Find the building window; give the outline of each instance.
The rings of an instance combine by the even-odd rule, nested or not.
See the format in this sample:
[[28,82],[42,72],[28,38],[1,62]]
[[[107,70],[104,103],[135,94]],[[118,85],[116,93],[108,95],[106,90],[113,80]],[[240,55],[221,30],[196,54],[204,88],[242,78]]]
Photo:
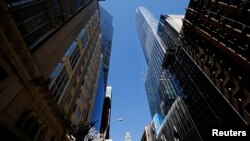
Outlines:
[[60,71],[63,66],[64,65],[60,62],[59,62],[52,72],[51,72],[47,81],[49,82],[47,83],[51,83],[53,80],[54,79],[56,78]]
[[45,128],[41,130],[40,129],[42,128],[42,124],[39,122],[38,118],[36,118],[33,112],[29,109],[25,111],[24,112],[19,118],[16,123],[16,127],[20,129],[23,133],[24,134],[32,140],[39,140],[43,139],[44,136],[46,132],[46,130]]
[[49,22],[45,22],[45,23],[38,25],[37,24],[35,29],[33,29],[33,31],[24,35],[24,38],[28,45],[30,45],[30,49],[34,48],[33,47],[33,45],[34,45],[40,40],[38,39],[42,39],[47,36],[50,32],[49,32],[51,29],[51,24],[50,26]]
[[49,16],[48,16],[44,2],[45,1],[32,1],[30,0],[31,3],[26,5],[27,6],[22,6],[15,8],[11,9],[12,14],[19,29],[24,38],[28,45],[32,46],[33,45],[40,39],[49,34],[49,32],[52,28],[49,21]]
[[62,63],[60,62],[55,68],[52,72],[49,77],[49,80],[51,81],[50,88],[51,92],[52,90],[53,98],[56,100],[54,101],[58,101],[58,100],[60,97],[69,79],[66,71],[65,68],[64,68]]
[[69,57],[70,63],[73,69],[74,69],[74,68],[80,57],[80,52],[77,46],[77,42],[76,44],[75,40],[67,50],[65,54],[66,57]]
[[72,67],[73,68],[74,68],[80,57],[80,53],[77,47],[72,54],[72,56],[70,58],[70,63]]
[[[45,5],[43,1],[38,1],[34,2],[34,0],[32,4],[31,2],[30,4],[25,6],[21,6],[16,8],[11,9],[12,14],[16,22],[19,23],[37,15],[40,15],[38,14],[46,11]],[[14,1],[12,4],[13,6],[17,6],[19,4],[14,4]],[[29,1],[27,0],[22,0],[25,1]],[[21,1],[18,2],[21,4],[20,2],[23,2]],[[33,1],[31,0],[30,0],[30,2]]]
[[29,3],[35,0],[5,0],[8,6],[8,7],[17,6],[23,4]]
[[88,36],[85,29],[83,28],[80,32],[78,36],[80,39],[82,43],[82,46],[85,47],[88,41]]

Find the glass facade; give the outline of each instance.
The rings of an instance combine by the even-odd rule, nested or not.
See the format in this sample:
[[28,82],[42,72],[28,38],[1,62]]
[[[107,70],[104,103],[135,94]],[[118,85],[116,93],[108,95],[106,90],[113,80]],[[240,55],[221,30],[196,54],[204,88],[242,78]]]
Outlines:
[[152,126],[154,127],[152,127],[156,133],[157,134],[158,134],[163,121],[163,117],[159,114],[155,114],[152,121]]
[[[101,45],[101,49],[102,53],[100,69],[99,73],[100,73],[98,85],[96,93],[94,108],[91,121],[96,122],[94,126],[96,130],[102,133],[102,130],[103,126],[107,126],[108,119],[105,117],[110,115],[108,114],[107,116],[107,110],[110,111],[110,106],[111,103],[108,104],[109,105],[107,108],[107,103],[106,100],[105,95],[106,91],[108,76],[109,66],[111,51],[112,42],[113,30],[112,22],[113,18],[112,17],[104,8],[100,7],[100,29],[102,34],[101,39],[102,44]],[[81,31],[79,35],[80,39],[84,41],[84,34],[86,33],[85,31]],[[88,27],[91,28],[91,26]]]
[[[152,118],[155,113],[161,113],[161,115],[166,115],[167,112],[176,98],[178,94],[175,86],[174,81],[171,77],[172,75],[170,72],[165,70],[162,66],[163,61],[168,55],[168,53],[172,51],[175,46],[172,44],[165,44],[157,33],[158,23],[154,17],[147,9],[143,7],[139,7],[136,11],[136,25],[139,37],[146,60],[148,67],[145,83],[145,86],[147,94],[151,114]],[[177,36],[171,37],[170,41],[174,40],[172,38],[177,38]],[[177,35],[179,33],[174,30],[173,32]],[[159,24],[159,26],[161,25],[163,24]],[[169,31],[164,31],[167,32]]]
[[78,38],[81,40],[82,44],[83,49],[85,46],[86,46],[89,39],[88,38],[88,34],[87,36],[86,30],[84,27],[80,32],[78,36]]
[[73,70],[74,68],[76,65],[76,64],[80,58],[80,52],[77,46],[77,43],[74,41],[67,50],[65,54],[66,57],[69,57],[70,64],[72,68]]
[[52,92],[52,95],[56,102],[58,101],[61,96],[61,94],[62,94],[69,79],[69,78],[63,64],[61,62],[57,64],[57,65],[50,75],[50,77],[49,77],[51,82],[49,86],[49,88]]
[[177,40],[182,24],[182,20],[181,19],[185,17],[182,15],[161,15],[157,31],[157,33],[159,37],[165,46],[166,47],[166,51],[164,55],[164,58],[161,65],[165,67],[162,72],[160,80],[160,89],[159,87],[161,97],[163,102],[161,103],[161,107],[162,113],[167,114],[170,108],[178,95],[179,96],[183,95],[182,90],[182,86],[181,88],[176,79],[175,74],[176,73],[171,71],[171,67],[167,66],[174,62],[174,55],[177,49],[178,45]]
[[100,6],[100,25],[102,36],[102,46],[103,60],[103,64],[104,82],[104,88],[106,92],[106,90],[108,77],[109,67],[111,52],[112,41],[113,33],[113,26],[112,24],[113,18],[105,9]]
[[156,34],[157,22],[153,16],[147,9],[143,7],[140,7],[136,9],[136,25],[139,37],[146,60],[148,67],[145,83],[145,86],[151,114],[152,118],[155,113],[159,113],[161,112],[160,108],[160,104],[161,102],[159,93],[158,88],[159,84],[159,80],[161,72],[161,59],[163,59],[164,54],[164,50],[162,50],[155,36]]
[[94,130],[100,131],[102,116],[103,107],[105,94],[104,86],[104,82],[103,71],[101,68],[101,71],[98,84],[96,95],[95,102],[94,102],[95,104],[93,112],[91,121],[96,123],[95,124],[93,127],[96,129]]

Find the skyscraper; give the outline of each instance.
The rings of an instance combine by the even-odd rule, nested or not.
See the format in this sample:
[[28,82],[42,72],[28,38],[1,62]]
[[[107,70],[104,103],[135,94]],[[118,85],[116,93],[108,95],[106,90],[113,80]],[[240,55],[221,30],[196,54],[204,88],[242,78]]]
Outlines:
[[96,93],[96,97],[94,103],[94,107],[92,117],[92,122],[95,122],[94,129],[95,127],[95,130],[100,132],[101,123],[102,115],[103,108],[105,95],[104,84],[103,71],[101,66],[101,68],[99,71],[100,71],[99,80]]
[[177,41],[179,33],[181,29],[182,23],[182,18],[184,18],[184,15],[172,15],[168,14],[170,15],[161,15],[160,18],[158,27],[157,32],[158,35],[161,40],[166,47],[163,61],[161,62],[161,66],[162,66],[166,69],[163,69],[162,74],[160,80],[160,93],[164,104],[161,104],[162,110],[164,113],[164,115],[167,115],[168,111],[173,103],[177,97],[178,96],[182,96],[183,94],[181,90],[180,86],[176,80],[175,76],[175,72],[171,71],[171,67],[168,67],[169,63],[173,62],[174,60],[173,56],[178,47],[178,43]]
[[[92,117],[92,121],[95,122],[95,126],[94,124],[95,129],[101,133],[105,132],[102,128],[104,120],[103,122],[103,116],[109,116],[107,115],[103,115],[103,113],[106,109],[104,108],[107,108],[107,101],[105,104],[106,95],[110,95],[110,100],[111,100],[111,87],[107,87],[108,75],[109,69],[109,65],[111,53],[112,40],[113,30],[112,22],[113,18],[112,17],[105,9],[100,6],[99,8],[100,10],[100,25],[102,44],[101,43],[102,50],[102,54],[101,58],[102,60],[101,65],[99,70],[100,72],[98,85],[95,103],[94,111]],[[106,89],[110,91],[106,94]],[[111,104],[111,101],[110,101],[109,105]],[[109,110],[111,107],[109,106]],[[107,120],[105,123],[108,122]]]
[[[172,42],[173,38],[177,38],[178,32],[181,27],[181,23],[178,22],[176,23],[181,16],[166,16],[168,17],[166,21],[163,15],[160,22],[164,22],[170,23],[165,27],[163,23],[159,25],[161,29],[160,31],[161,35],[157,35],[158,23],[159,23],[149,11],[144,7],[139,7],[136,11],[136,25],[138,33],[146,60],[148,67],[147,74],[145,82],[145,86],[147,94],[152,119],[155,114],[159,113],[164,116],[166,115],[172,104],[178,95],[174,82],[171,77],[171,73],[163,68],[162,65],[164,58],[169,57],[174,51],[177,46],[175,42]],[[171,37],[167,40],[163,40],[159,37],[161,36],[168,37],[169,34],[175,37]],[[167,28],[171,30],[168,34],[165,34],[163,28]],[[168,40],[169,44],[163,44]]]
[[160,80],[159,80],[162,73],[161,64],[161,63],[163,59],[165,50],[164,47],[161,42],[158,41],[157,31],[157,27],[158,23],[157,21],[151,13],[144,7],[140,7],[136,9],[136,25],[139,37],[142,47],[148,68],[145,83],[145,87],[147,94],[151,116],[152,117],[157,113],[161,113],[160,105],[161,101],[159,92],[158,88],[159,86]]
[[154,131],[151,124],[149,124],[145,126],[143,134],[141,138],[141,141],[156,141],[156,140],[155,136]]
[[131,141],[131,137],[129,132],[126,132],[125,138],[124,141]]
[[10,137],[14,140],[65,140],[66,130],[74,134],[80,128],[79,124],[86,124],[90,122],[92,116],[99,78],[102,66],[101,56],[102,50],[101,43],[100,18],[97,0],[81,0],[75,1],[65,0],[61,1],[57,0],[52,1],[46,0],[6,0],[0,2],[1,18],[0,24],[1,42],[1,70],[1,101],[5,101],[1,106],[1,119],[0,124],[2,137]]
[[[215,1],[211,2],[205,1],[195,1],[191,0],[185,16],[184,23],[180,37],[180,43],[181,47],[178,56],[185,54],[189,59],[190,64],[192,63],[200,74],[195,77],[195,72],[191,77],[196,85],[200,89],[209,96],[203,95],[203,97],[209,98],[215,107],[213,107],[214,110],[220,107],[217,112],[224,115],[226,120],[230,116],[233,121],[234,115],[239,118],[240,117],[250,124],[250,114],[249,107],[250,103],[249,96],[250,96],[249,89],[250,75],[249,77],[250,63],[249,58],[250,54],[249,47],[249,24],[250,20],[243,15],[249,14],[247,3],[243,1],[235,1],[231,3],[224,1]],[[228,110],[235,114],[226,113]],[[210,94],[214,94],[217,96],[214,97]],[[217,105],[213,103],[221,103]],[[202,81],[205,83],[198,83]],[[215,98],[222,97],[219,99]]]
[[[173,139],[174,135],[178,138],[187,139],[191,137],[195,140],[208,140],[211,136],[210,132],[213,127],[222,128],[229,131],[232,128],[243,127],[239,130],[245,130],[244,125],[249,124],[249,89],[248,85],[249,81],[249,65],[248,33],[249,35],[248,27],[249,19],[245,19],[244,15],[249,14],[246,5],[243,1],[236,1],[231,3],[224,1],[209,1],[203,0],[197,1],[191,0],[185,17],[179,39],[180,46],[171,58],[164,58],[164,67],[174,73],[174,77],[182,93],[181,100],[176,101],[167,116],[166,124],[172,133],[167,138]],[[176,115],[177,105],[187,107],[180,109],[188,112],[179,112],[179,116]],[[191,122],[195,130],[188,130],[192,128],[180,124],[190,124]],[[178,116],[180,119],[184,116],[189,117],[181,121],[175,120]],[[190,137],[186,136],[184,132],[189,132]],[[170,124],[176,124],[175,128]]]
[[102,116],[101,123],[101,129],[100,131],[103,135],[104,133],[105,139],[110,139],[110,128],[111,124],[110,126],[111,122],[110,124],[111,116],[111,112],[112,96],[112,88],[111,86],[107,86],[106,91],[106,93],[104,101]]
[[107,84],[109,68],[109,65],[111,53],[112,42],[113,32],[113,28],[112,21],[113,23],[113,18],[104,8],[100,6],[100,13],[101,17],[100,18],[100,22],[102,37],[102,44],[103,60],[103,64],[104,82],[104,87],[106,90]]

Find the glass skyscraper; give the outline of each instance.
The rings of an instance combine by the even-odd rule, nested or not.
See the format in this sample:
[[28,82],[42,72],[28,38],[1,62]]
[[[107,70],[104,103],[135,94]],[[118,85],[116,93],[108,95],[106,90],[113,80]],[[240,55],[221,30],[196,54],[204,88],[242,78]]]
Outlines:
[[[170,108],[172,104],[176,98],[178,94],[174,85],[174,81],[171,78],[171,74],[164,70],[162,66],[165,58],[169,51],[173,50],[175,46],[171,45],[166,46],[163,41],[157,33],[158,26],[158,22],[146,7],[139,7],[136,11],[136,25],[139,37],[146,60],[148,67],[145,83],[145,86],[151,114],[152,118],[155,114],[159,113],[164,116]],[[179,26],[176,23],[175,26]],[[177,33],[179,32],[175,31],[177,35]]]
[[[95,105],[92,117],[92,122],[95,122],[95,126],[94,124],[95,129],[101,133],[103,133],[103,129],[102,131],[103,126],[107,126],[106,124],[109,120],[103,117],[104,116],[109,116],[109,114],[107,115],[107,112],[105,108],[107,108],[107,102],[105,102],[106,96],[107,94],[111,96],[111,90],[107,93],[106,89],[110,90],[110,87],[107,87],[108,74],[109,70],[109,66],[111,51],[112,42],[113,30],[113,26],[112,24],[113,18],[105,9],[100,6],[100,23],[101,37],[102,45],[101,43],[102,50],[102,54],[100,68],[99,70],[100,72],[98,85],[96,93]],[[108,109],[112,108],[110,107],[110,105]],[[107,121],[103,121],[106,120],[107,120]]]
[[136,9],[136,25],[139,37],[142,47],[148,68],[145,82],[145,86],[151,114],[151,118],[156,113],[161,113],[160,107],[159,103],[161,102],[159,93],[158,89],[159,85],[159,80],[162,70],[160,66],[164,56],[164,52],[163,45],[158,43],[157,38],[157,27],[158,23],[157,21],[151,13],[144,7],[140,7]]
[[102,36],[102,51],[103,59],[102,57],[103,63],[102,61],[103,66],[104,80],[104,88],[106,91],[108,77],[109,67],[111,52],[112,41],[113,33],[113,26],[112,24],[113,18],[103,7],[99,6],[100,10],[100,24]]
[[102,116],[100,120],[101,125],[100,128],[100,133],[105,135],[105,139],[109,139],[110,138],[109,131],[110,127],[111,109],[111,103],[112,99],[111,98],[112,92],[112,88],[111,86],[107,86],[108,76],[109,71],[109,67],[111,52],[112,42],[113,32],[113,28],[112,21],[113,23],[113,18],[104,8],[100,6],[100,13],[101,17],[100,22],[102,37],[102,68],[104,83],[104,93],[105,93],[103,101]]
[[182,89],[179,84],[176,78],[176,73],[172,71],[171,72],[171,67],[168,66],[170,62],[173,62],[174,60],[173,56],[178,47],[177,38],[178,40],[178,35],[181,29],[183,15],[161,15],[160,18],[157,33],[163,43],[166,47],[164,57],[162,64],[162,66],[166,69],[163,69],[162,74],[160,80],[160,89],[159,87],[161,97],[163,102],[161,104],[161,109],[164,113],[166,116],[172,104],[175,100],[177,95],[179,96],[183,96]]

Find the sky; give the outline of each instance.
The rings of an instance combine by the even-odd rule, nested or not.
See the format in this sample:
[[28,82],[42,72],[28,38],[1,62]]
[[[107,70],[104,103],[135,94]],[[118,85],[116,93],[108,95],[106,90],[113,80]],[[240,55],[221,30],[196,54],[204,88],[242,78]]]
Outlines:
[[[188,5],[189,0],[107,0],[99,3],[100,5],[108,11],[113,17],[113,24],[114,30],[110,63],[108,85],[112,87],[112,94],[111,125],[110,134],[113,141],[124,141],[126,132],[130,133],[132,141],[140,141],[145,126],[151,122],[151,118],[145,89],[144,86],[144,80],[147,67],[135,25],[135,11],[138,6],[146,6],[158,20],[161,14],[185,14],[185,9]],[[123,121],[118,121],[119,118],[123,118]]]

